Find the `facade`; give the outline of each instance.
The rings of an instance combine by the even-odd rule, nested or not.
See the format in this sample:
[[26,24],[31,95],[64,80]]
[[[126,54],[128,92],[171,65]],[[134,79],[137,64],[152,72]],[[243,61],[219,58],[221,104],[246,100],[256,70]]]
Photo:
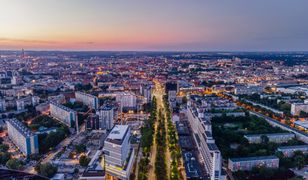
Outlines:
[[302,103],[292,103],[291,106],[291,114],[294,115],[298,115],[302,112],[301,111],[308,113],[308,104]]
[[237,95],[247,94],[249,95],[257,93],[262,93],[264,88],[261,86],[255,86],[243,85],[239,85],[235,87],[235,92],[233,92]]
[[257,167],[261,167],[261,166],[269,168],[279,168],[279,158],[275,156],[258,156],[260,157],[255,157],[237,158],[232,158],[228,160],[228,169],[229,169],[233,172],[240,170],[245,170],[250,171],[252,168]]
[[39,152],[38,137],[38,136],[34,134],[26,127],[19,121],[16,119],[11,119],[6,121],[7,124],[8,134],[9,137],[12,141],[19,149],[21,152],[27,156],[31,155],[32,154],[36,154]]
[[74,127],[77,123],[78,121],[77,116],[77,112],[71,109],[60,104],[54,103],[55,102],[50,102],[50,115],[55,118],[56,118],[65,124],[69,127]]
[[277,148],[277,151],[279,151],[283,153],[284,155],[284,156],[288,157],[292,157],[295,151],[300,151],[304,153],[305,154],[307,154],[308,152],[308,145],[297,145],[295,146],[281,146]]
[[114,123],[117,118],[117,107],[113,105],[109,104],[106,104],[102,106],[101,107],[97,113],[98,113],[99,119],[99,125],[100,129],[105,129],[110,130],[114,125]]
[[115,177],[119,179],[129,179],[130,173],[133,165],[134,157],[134,151],[131,147],[130,140],[131,135],[129,126],[127,125],[117,125],[115,126],[114,126],[110,133],[107,137],[104,143],[104,146],[103,150],[105,155],[104,156],[105,160],[106,174]]
[[141,93],[144,98],[146,103],[147,103],[151,102],[152,98],[152,87],[149,85],[141,85],[140,90]]
[[199,153],[201,157],[206,171],[211,180],[213,180],[226,179],[226,178],[222,173],[222,159],[221,154],[217,146],[216,146],[214,138],[212,136],[212,129],[210,121],[206,120],[204,117],[204,112],[202,112],[194,102],[191,98],[188,103],[188,107],[187,112],[188,120],[190,124],[191,128],[193,132],[193,136],[198,148]]
[[250,143],[261,143],[262,141],[262,136],[267,136],[269,141],[269,142],[282,143],[286,142],[294,138],[295,138],[295,134],[291,133],[274,133],[270,134],[258,134],[244,135],[244,136],[249,142]]
[[135,93],[129,91],[127,92],[117,92],[100,94],[99,96],[102,97],[106,97],[110,96],[111,97],[115,97],[117,103],[124,109],[136,109],[137,105],[137,98]]
[[305,130],[307,133],[308,129],[308,121],[307,120],[301,121],[303,120],[298,120],[294,122],[295,127]]
[[129,109],[135,109],[137,106],[137,102],[136,102],[137,100],[136,95],[132,92],[123,92],[116,96],[116,101],[119,102],[122,107],[122,108]]
[[4,99],[0,99],[0,112],[2,112],[6,111],[6,103]]
[[99,102],[97,97],[90,94],[88,94],[81,92],[75,92],[75,96],[77,101],[81,102],[86,105],[93,109],[98,109],[99,107]]
[[95,114],[90,114],[86,120],[86,129],[89,130],[99,130],[100,128],[99,116]]

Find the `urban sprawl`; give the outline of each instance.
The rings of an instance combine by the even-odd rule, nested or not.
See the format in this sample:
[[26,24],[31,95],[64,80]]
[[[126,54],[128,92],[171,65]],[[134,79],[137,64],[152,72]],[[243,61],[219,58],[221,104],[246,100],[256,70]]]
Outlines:
[[76,179],[85,180],[118,179],[142,180],[151,179],[167,180],[188,179],[222,180],[229,179],[277,179],[308,178],[308,54],[302,53],[225,53],[133,52],[36,52],[35,51],[0,51],[0,179],[9,179],[13,176],[22,177],[31,177],[39,179]]

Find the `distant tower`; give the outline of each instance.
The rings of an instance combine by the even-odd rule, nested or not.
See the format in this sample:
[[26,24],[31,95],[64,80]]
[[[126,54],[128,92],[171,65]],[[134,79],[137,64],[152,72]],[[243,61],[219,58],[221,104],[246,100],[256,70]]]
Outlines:
[[25,55],[24,49],[22,49],[21,54],[21,58],[24,59]]

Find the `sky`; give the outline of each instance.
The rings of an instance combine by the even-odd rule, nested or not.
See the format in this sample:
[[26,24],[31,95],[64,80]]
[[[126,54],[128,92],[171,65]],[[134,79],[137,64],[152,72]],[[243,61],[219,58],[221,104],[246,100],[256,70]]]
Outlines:
[[253,1],[245,0],[0,0],[0,50],[19,50],[23,48],[27,50],[95,50],[108,51],[113,50],[122,51],[308,51],[308,0],[257,0]]

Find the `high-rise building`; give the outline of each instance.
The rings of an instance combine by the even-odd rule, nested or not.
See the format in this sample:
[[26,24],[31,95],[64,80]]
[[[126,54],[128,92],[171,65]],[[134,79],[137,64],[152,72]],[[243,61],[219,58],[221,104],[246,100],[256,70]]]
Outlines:
[[130,139],[131,135],[129,126],[127,125],[116,125],[111,131],[109,135],[107,137],[104,143],[104,149],[103,147],[105,161],[106,173],[111,176],[120,179],[129,179],[130,173],[133,165],[134,157],[134,151],[132,147],[131,149]]
[[108,93],[100,94],[100,97],[106,97],[110,96],[111,97],[115,97],[117,103],[124,109],[136,109],[137,105],[137,98],[135,93],[129,91],[127,92],[118,92]]
[[115,105],[109,104],[104,104],[99,110],[97,113],[99,117],[100,126],[99,124],[100,129],[105,129],[109,130],[114,126],[114,122],[116,121],[118,115],[117,114],[117,107]]
[[147,103],[151,102],[152,96],[152,89],[151,85],[144,85],[144,84],[140,86],[140,90],[141,94],[144,98],[146,103]]
[[77,116],[77,112],[71,109],[60,104],[58,104],[54,102],[50,102],[50,115],[55,118],[56,118],[65,124],[70,127],[75,127],[78,122]]
[[95,114],[90,114],[86,120],[86,129],[89,130],[98,130],[100,129],[99,122],[99,116]]
[[200,154],[201,160],[203,163],[206,171],[211,180],[214,180],[225,179],[225,175],[222,172],[222,159],[220,150],[218,148],[215,143],[215,140],[212,135],[212,128],[211,123],[208,119],[204,118],[204,113],[200,107],[200,110],[197,104],[198,103],[194,103],[194,100],[190,99],[188,103],[187,112],[188,120],[190,124],[191,128],[193,132],[193,136],[197,146],[199,154]]
[[99,102],[97,97],[93,95],[84,93],[82,92],[75,92],[75,96],[77,101],[81,102],[86,105],[93,109],[98,109],[99,105]]
[[19,121],[16,119],[11,119],[6,121],[7,124],[8,134],[9,137],[12,141],[19,149],[19,150],[27,156],[33,154],[35,154],[39,152],[38,137],[37,135],[33,133]]

